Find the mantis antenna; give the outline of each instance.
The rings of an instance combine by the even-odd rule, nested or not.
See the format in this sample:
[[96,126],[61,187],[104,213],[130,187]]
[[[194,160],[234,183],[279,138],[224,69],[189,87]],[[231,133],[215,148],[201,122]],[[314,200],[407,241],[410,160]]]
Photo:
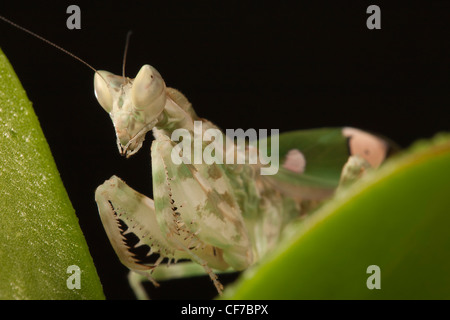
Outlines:
[[41,40],[54,47],[72,57],[79,61],[91,69],[95,72],[97,72],[98,71],[89,64],[77,56],[65,49],[61,47],[41,36],[19,25],[0,15],[0,19],[21,30]]
[[126,38],[125,48],[124,51],[122,67],[122,75],[124,79],[125,77],[125,69],[127,54],[129,45],[129,41],[132,33],[131,29],[130,31],[128,31]]
[[[1,15],[0,14],[0,19],[13,26],[20,30],[21,30],[50,45],[70,56],[88,67],[96,73],[104,80],[108,87],[109,87],[109,83],[98,73],[96,69],[86,62],[74,54],[39,35],[31,31],[26,28],[19,25],[13,22]],[[128,36],[127,38],[127,43],[128,41]]]

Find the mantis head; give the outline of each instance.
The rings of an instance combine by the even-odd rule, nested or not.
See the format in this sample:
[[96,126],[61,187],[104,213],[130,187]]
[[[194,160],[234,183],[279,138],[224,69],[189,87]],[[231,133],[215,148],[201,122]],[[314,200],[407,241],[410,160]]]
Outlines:
[[96,98],[101,106],[109,113],[115,128],[117,139],[117,143],[120,153],[128,158],[140,149],[145,138],[145,134],[153,128],[161,118],[162,113],[166,102],[166,88],[165,83],[158,71],[150,65],[144,65],[138,73],[135,79],[119,76],[106,71],[97,71],[94,77],[94,85]]

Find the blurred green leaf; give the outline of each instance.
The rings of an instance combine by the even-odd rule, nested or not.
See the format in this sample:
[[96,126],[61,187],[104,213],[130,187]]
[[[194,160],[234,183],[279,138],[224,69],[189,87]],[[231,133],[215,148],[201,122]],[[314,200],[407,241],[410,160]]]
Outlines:
[[[450,299],[450,138],[439,137],[428,143],[421,143],[408,152],[389,161],[379,170],[369,175],[348,189],[338,193],[334,199],[326,204],[308,219],[294,228],[294,235],[263,261],[252,269],[246,271],[236,285],[231,286],[224,294],[224,298],[234,299]],[[367,268],[372,265],[380,266],[380,289],[368,289],[366,282],[373,273],[367,273]]]
[[[0,299],[104,299],[103,291],[91,257],[73,208],[61,180],[49,148],[28,98],[5,55],[0,50],[0,236]],[[81,289],[71,289],[67,288],[67,279],[72,275],[66,271],[70,265],[77,265],[81,271]]]

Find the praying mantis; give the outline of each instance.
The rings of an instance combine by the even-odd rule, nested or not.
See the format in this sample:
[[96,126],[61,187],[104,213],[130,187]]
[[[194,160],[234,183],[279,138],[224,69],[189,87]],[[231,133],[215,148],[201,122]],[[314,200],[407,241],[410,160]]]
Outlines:
[[[97,71],[94,78],[95,93],[100,104],[110,116],[114,124],[119,152],[128,157],[134,154],[141,148],[146,133],[151,130],[155,138],[151,146],[152,176],[154,200],[135,191],[115,175],[96,189],[95,197],[103,225],[111,243],[121,262],[132,271],[145,276],[156,285],[158,280],[155,270],[163,267],[163,258],[169,263],[184,260],[192,261],[179,263],[175,271],[189,277],[193,262],[200,265],[205,273],[209,275],[218,292],[224,290],[214,271],[243,270],[254,264],[278,243],[287,225],[307,212],[308,207],[331,196],[337,187],[355,180],[369,168],[376,168],[382,163],[390,150],[388,142],[376,136],[355,128],[327,128],[286,133],[276,137],[280,142],[279,156],[283,164],[276,174],[262,175],[263,161],[234,163],[215,162],[208,164],[192,161],[190,151],[185,162],[175,163],[173,155],[186,154],[186,150],[177,149],[178,145],[173,137],[177,130],[187,132],[182,141],[194,139],[196,123],[201,123],[203,135],[209,130],[221,131],[211,122],[198,116],[186,97],[178,91],[167,87],[159,72],[150,65],[143,65],[135,79],[115,75],[106,71]],[[234,151],[244,157],[256,146],[248,146],[239,149],[235,143],[224,145],[221,140],[226,139],[217,135],[201,146],[202,151],[214,144],[215,154]],[[148,255],[156,254],[159,258],[154,263],[147,263],[133,254],[124,236],[133,233],[140,241],[133,247],[145,246],[149,248]]]
[[[379,167],[392,149],[387,140],[355,128],[326,128],[289,132],[259,141],[259,145],[240,148],[235,144],[222,143],[229,140],[215,124],[198,116],[188,99],[180,91],[167,87],[158,70],[145,64],[134,79],[95,69],[94,83],[95,93],[100,105],[110,116],[113,121],[119,153],[128,158],[140,150],[147,133],[151,130],[155,138],[151,147],[153,200],[135,191],[118,177],[113,176],[96,189],[95,198],[102,223],[113,248],[122,263],[134,274],[142,275],[156,285],[160,279],[201,273],[208,274],[219,294],[224,289],[216,274],[230,270],[242,271],[255,264],[278,244],[287,226],[306,214],[318,203],[331,197],[337,188],[358,179],[367,169]],[[184,129],[183,141],[195,140],[196,124],[201,124],[201,135],[214,132],[214,138],[200,144],[202,155],[206,149],[214,150],[214,155],[233,153],[232,161],[222,163],[218,161],[211,163],[192,161],[185,148],[179,149],[179,140],[175,141],[173,134]],[[245,158],[264,141],[274,147],[276,141],[280,147],[270,153],[280,159],[280,166],[275,174],[264,175],[261,170],[267,167],[263,157],[239,163],[237,159]],[[156,255],[158,260],[150,262],[133,254],[133,248],[148,246],[147,256]],[[139,240],[131,247],[125,239],[131,233]],[[173,155],[177,155],[188,161],[175,162]]]

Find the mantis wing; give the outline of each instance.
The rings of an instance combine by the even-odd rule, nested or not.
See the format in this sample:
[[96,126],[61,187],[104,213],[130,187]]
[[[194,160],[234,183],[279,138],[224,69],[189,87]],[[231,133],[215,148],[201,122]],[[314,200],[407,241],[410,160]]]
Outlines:
[[281,165],[277,174],[269,178],[274,185],[283,192],[295,198],[301,194],[302,199],[320,200],[331,195],[338,185],[343,168],[350,156],[358,155],[364,158],[374,167],[378,167],[394,147],[391,143],[384,139],[358,129],[348,128],[321,128],[289,132],[279,135],[279,153]]

